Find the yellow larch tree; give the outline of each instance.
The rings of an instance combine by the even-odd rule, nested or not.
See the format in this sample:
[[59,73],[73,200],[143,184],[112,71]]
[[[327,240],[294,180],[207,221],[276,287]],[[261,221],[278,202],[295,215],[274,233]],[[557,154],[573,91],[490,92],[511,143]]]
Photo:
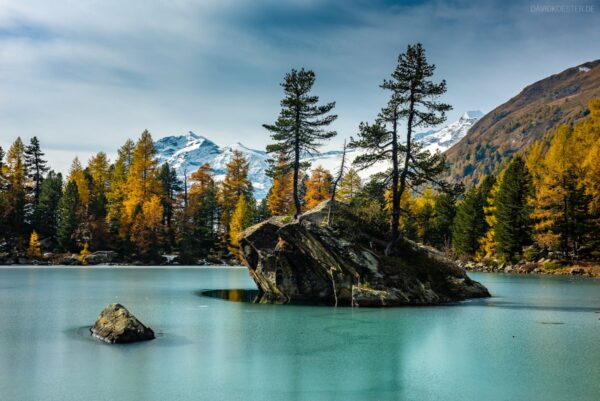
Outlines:
[[279,216],[288,215],[293,213],[293,173],[290,171],[285,172],[284,168],[287,164],[285,157],[282,154],[279,158],[275,174],[274,173],[272,185],[267,198],[267,204],[270,214],[274,216]]
[[86,209],[90,201],[90,190],[88,181],[84,170],[77,156],[72,163],[70,168],[68,177],[66,182],[72,181],[76,184],[80,201],[84,209]]
[[163,237],[163,232],[164,228],[162,223],[163,217],[163,209],[160,196],[156,195],[152,195],[142,206],[140,211],[135,217],[132,232],[132,241],[136,246],[139,252],[140,256],[144,259],[150,260],[154,259],[158,256],[160,244]]
[[239,235],[252,224],[252,208],[248,204],[246,197],[242,194],[239,198],[231,218],[229,230],[230,242],[230,251],[236,255],[238,255]]
[[134,215],[143,205],[160,192],[160,184],[158,180],[158,161],[156,158],[156,152],[151,135],[146,129],[137,142],[133,152],[125,187],[125,194],[124,207],[126,215],[130,221],[135,217]]
[[325,200],[330,198],[333,181],[333,178],[330,172],[321,166],[318,166],[312,170],[310,178],[306,184],[306,193],[304,197],[305,207],[308,210],[316,206]]
[[201,198],[206,191],[214,184],[214,180],[213,176],[212,169],[209,163],[206,163],[201,166],[194,172],[190,175],[191,184],[189,192],[190,199]]
[[135,144],[132,140],[128,139],[122,147],[118,151],[118,157],[111,172],[109,189],[106,194],[108,203],[106,220],[112,230],[116,232],[121,241],[127,239],[129,236],[127,232],[129,228],[127,216],[124,212],[124,207],[123,203],[126,198],[126,187],[129,170],[132,161]]
[[26,252],[26,256],[30,259],[40,259],[42,256],[41,251],[40,244],[37,232],[33,230],[30,236],[29,245]]
[[241,195],[245,196],[247,202],[252,196],[252,184],[248,177],[249,168],[249,164],[242,152],[234,149],[231,160],[227,164],[227,168],[225,177],[220,187],[218,200],[222,210],[221,219],[221,226],[226,238],[228,235],[231,218]]

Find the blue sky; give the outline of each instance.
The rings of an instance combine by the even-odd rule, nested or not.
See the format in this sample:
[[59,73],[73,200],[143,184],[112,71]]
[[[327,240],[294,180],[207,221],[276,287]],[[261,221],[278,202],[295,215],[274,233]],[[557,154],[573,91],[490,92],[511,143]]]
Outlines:
[[335,147],[355,132],[359,121],[372,120],[387,98],[378,85],[391,73],[399,53],[410,43],[423,42],[430,61],[437,65],[437,79],[446,78],[449,90],[444,99],[455,107],[448,119],[456,119],[466,110],[480,109],[485,113],[518,93],[525,85],[568,68],[600,57],[600,5],[595,1],[574,2],[592,7],[585,12],[533,12],[532,5],[555,4],[542,1],[463,1],[319,0],[278,0],[128,1],[0,0],[0,146],[7,148],[16,136],[38,136],[53,165],[62,170],[76,154],[85,161],[95,151],[103,150],[111,154],[129,137],[135,138],[146,128],[157,138],[191,130],[224,145],[238,141],[260,149],[270,140],[260,124],[274,121],[279,110],[281,76],[292,67],[308,67],[317,73],[316,93],[324,101],[336,100],[338,138],[328,147]]

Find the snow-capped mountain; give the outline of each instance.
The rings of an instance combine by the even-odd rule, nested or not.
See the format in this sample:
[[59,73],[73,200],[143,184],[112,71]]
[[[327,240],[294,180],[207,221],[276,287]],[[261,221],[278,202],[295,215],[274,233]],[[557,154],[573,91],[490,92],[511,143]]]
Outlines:
[[[271,180],[266,174],[269,156],[263,151],[249,148],[238,142],[234,145],[222,147],[208,139],[190,131],[187,135],[164,137],[156,142],[157,155],[160,164],[167,163],[176,170],[179,176],[183,178],[185,174],[189,175],[205,163],[209,163],[212,167],[217,180],[221,180],[225,177],[227,163],[231,160],[234,150],[239,150],[245,155],[250,165],[249,177],[253,184],[255,197],[260,200],[266,196],[271,185]],[[467,111],[458,121],[454,122],[439,130],[432,130],[416,134],[414,139],[424,144],[425,148],[433,152],[437,151],[444,152],[464,137],[469,129],[484,114],[479,111]],[[312,167],[320,165],[332,172],[336,171],[339,167],[342,155],[342,151],[328,151],[317,155],[306,155],[302,160],[311,162]],[[384,164],[373,167],[361,173],[364,178],[386,168]],[[360,151],[351,151],[346,154],[349,163],[358,155]]]
[[231,159],[234,150],[239,150],[244,154],[249,162],[249,177],[252,182],[257,200],[265,197],[271,185],[271,179],[264,174],[268,166],[268,155],[263,151],[248,148],[240,143],[225,147],[221,147],[208,139],[190,131],[187,135],[165,137],[155,143],[159,164],[167,163],[176,170],[181,179],[187,174],[189,176],[205,163],[209,163],[213,170],[216,180],[222,180],[226,172],[226,165]]
[[484,115],[481,111],[467,111],[462,115],[460,119],[446,126],[440,130],[432,130],[421,133],[415,134],[415,141],[421,142],[426,150],[428,150],[432,152],[439,151],[443,153],[455,144],[466,135],[471,126]]

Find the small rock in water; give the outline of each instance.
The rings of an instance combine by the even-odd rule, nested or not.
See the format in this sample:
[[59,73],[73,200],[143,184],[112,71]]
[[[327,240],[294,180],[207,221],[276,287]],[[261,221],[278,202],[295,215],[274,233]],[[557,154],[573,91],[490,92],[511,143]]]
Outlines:
[[107,305],[103,310],[94,325],[90,329],[93,336],[108,343],[127,343],[150,340],[155,338],[154,330],[144,325],[123,306],[117,303]]

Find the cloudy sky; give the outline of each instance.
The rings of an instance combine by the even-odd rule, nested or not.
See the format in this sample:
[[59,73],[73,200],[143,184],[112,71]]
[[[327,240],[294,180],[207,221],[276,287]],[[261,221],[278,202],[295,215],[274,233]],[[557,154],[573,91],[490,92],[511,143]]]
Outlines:
[[448,117],[455,120],[466,110],[479,109],[486,113],[519,92],[527,84],[581,63],[600,58],[600,5],[597,0],[575,3],[588,5],[584,10],[569,8],[546,11],[537,7],[557,2],[525,1],[262,0],[172,0],[168,1],[0,0],[0,146],[6,148],[19,135],[26,140],[37,134],[54,167],[63,170],[76,154],[85,161],[92,152],[103,150],[111,154],[129,137],[136,138],[146,127],[156,138],[193,131],[224,145],[239,141],[251,147],[262,148],[269,140],[260,124],[274,121],[279,110],[281,76],[292,67],[307,67],[318,73],[314,91],[324,101],[336,100],[338,139],[329,146],[336,147],[344,138],[354,134],[360,120],[372,120],[387,96],[377,85],[391,73],[399,53],[410,43],[421,41],[427,50],[429,60],[438,66],[437,77],[448,80],[446,100],[455,107]]

